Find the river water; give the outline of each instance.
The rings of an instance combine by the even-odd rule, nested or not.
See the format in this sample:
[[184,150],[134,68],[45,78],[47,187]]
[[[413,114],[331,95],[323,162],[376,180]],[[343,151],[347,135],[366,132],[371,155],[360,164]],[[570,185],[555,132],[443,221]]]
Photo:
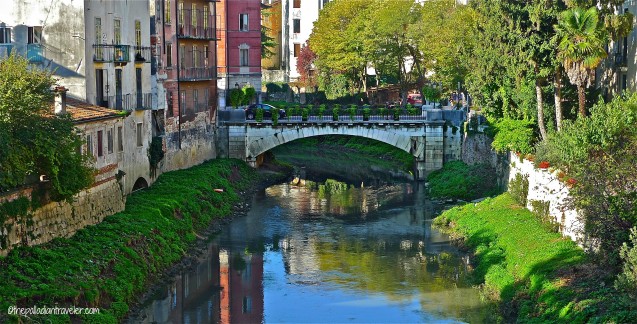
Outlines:
[[461,322],[480,323],[489,321],[490,312],[486,304],[481,301],[478,290],[468,284],[468,257],[458,252],[449,242],[449,238],[431,227],[431,220],[439,213],[440,207],[426,199],[420,184],[405,183],[368,186],[361,182],[355,185],[329,180],[327,183],[283,184],[272,186],[256,194],[247,216],[234,219],[210,244],[199,264],[192,269],[177,276],[147,306],[140,317],[144,323],[297,323],[301,322],[328,323],[452,323]]

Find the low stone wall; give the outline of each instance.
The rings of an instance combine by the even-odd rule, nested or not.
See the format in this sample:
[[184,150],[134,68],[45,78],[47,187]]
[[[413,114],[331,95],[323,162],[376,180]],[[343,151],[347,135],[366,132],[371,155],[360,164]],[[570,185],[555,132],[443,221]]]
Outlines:
[[[0,227],[0,236],[5,242],[7,247],[0,250],[0,255],[5,256],[14,247],[21,244],[26,245],[39,245],[58,237],[70,237],[77,231],[87,226],[99,223],[106,217],[124,209],[125,205],[125,198],[120,185],[115,178],[78,193],[74,198],[72,203],[64,202],[54,202],[46,204],[27,215],[18,217],[18,219],[10,218]],[[16,196],[7,202],[19,198]]]
[[528,177],[528,191],[526,208],[533,211],[535,206],[548,204],[548,213],[555,222],[559,224],[561,233],[576,242],[581,246],[587,246],[583,225],[579,220],[577,211],[569,208],[565,202],[570,198],[569,189],[567,185],[559,180],[555,173],[558,171],[552,172],[547,169],[541,169],[535,168],[534,163],[525,159],[520,159],[514,154],[510,153],[509,174],[508,176],[509,182],[515,179],[518,175]]

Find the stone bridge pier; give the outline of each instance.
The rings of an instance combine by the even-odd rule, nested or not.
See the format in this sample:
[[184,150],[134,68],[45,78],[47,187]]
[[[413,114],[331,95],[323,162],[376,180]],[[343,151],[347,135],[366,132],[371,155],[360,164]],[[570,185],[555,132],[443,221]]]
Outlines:
[[275,147],[298,139],[317,136],[332,135],[340,135],[355,136],[373,139],[386,143],[411,154],[415,160],[414,178],[420,180],[426,179],[426,175],[430,172],[441,168],[444,162],[452,160],[460,160],[462,137],[459,131],[451,132],[451,127],[447,128],[444,121],[427,121],[425,122],[353,123],[338,122],[332,123],[282,123],[274,127],[269,123],[227,123],[219,127],[218,145],[217,150],[218,156],[242,159],[254,167],[258,166],[262,161],[262,154]]

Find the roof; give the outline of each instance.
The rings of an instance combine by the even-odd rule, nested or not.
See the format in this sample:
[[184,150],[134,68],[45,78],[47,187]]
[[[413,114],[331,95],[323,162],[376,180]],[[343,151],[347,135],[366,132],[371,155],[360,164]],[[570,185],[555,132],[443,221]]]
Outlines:
[[69,113],[76,124],[86,123],[99,120],[123,118],[122,111],[102,107],[94,105],[88,103],[71,97],[66,97],[66,107],[67,113]]

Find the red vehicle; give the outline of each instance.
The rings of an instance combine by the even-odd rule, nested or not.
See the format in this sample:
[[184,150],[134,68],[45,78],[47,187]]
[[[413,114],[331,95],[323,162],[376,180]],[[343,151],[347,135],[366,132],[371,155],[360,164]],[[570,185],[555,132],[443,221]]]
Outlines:
[[422,98],[420,94],[408,94],[407,103],[410,104],[415,107],[420,107],[423,105]]

